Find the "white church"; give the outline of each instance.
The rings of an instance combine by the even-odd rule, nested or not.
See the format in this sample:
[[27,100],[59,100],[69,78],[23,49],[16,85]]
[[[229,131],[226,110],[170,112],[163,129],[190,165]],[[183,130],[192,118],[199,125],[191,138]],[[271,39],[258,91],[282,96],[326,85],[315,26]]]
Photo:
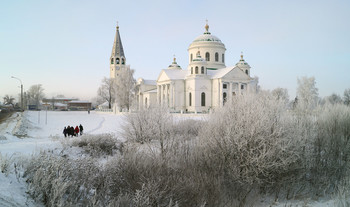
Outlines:
[[[251,69],[248,63],[243,59],[243,54],[236,65],[232,66],[226,67],[225,62],[225,46],[220,39],[210,33],[208,24],[206,24],[204,33],[196,38],[189,46],[188,51],[189,62],[187,69],[183,69],[177,64],[176,59],[165,69],[161,70],[156,80],[146,80],[140,77],[137,81],[135,98],[139,109],[145,107],[149,107],[157,104],[168,107],[172,112],[197,113],[207,113],[211,110],[221,107],[234,96],[243,95],[249,93],[256,93],[258,81],[250,76]],[[110,77],[113,78],[117,76],[119,71],[131,66],[126,65],[126,59],[124,53],[119,31],[118,25],[110,59]]]

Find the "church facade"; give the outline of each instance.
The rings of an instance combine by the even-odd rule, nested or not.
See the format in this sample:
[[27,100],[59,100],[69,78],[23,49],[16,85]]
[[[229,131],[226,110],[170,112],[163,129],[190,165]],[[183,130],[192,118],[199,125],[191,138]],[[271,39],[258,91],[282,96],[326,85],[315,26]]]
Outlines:
[[[161,70],[156,80],[146,80],[140,77],[137,81],[135,97],[138,109],[146,108],[156,104],[168,107],[171,111],[176,112],[206,113],[222,106],[233,97],[250,93],[256,93],[257,89],[257,79],[252,78],[250,75],[251,68],[248,63],[244,60],[242,54],[240,59],[236,65],[227,67],[225,64],[225,46],[220,39],[210,33],[208,24],[206,24],[204,33],[196,38],[190,45],[188,49],[188,53],[189,63],[186,69],[182,69],[177,63],[175,58],[168,68]],[[117,71],[125,64],[125,58],[121,43],[118,26],[114,44],[119,41],[119,46],[113,46],[111,61],[111,77],[115,77],[118,73]],[[119,58],[118,65],[115,61]],[[119,48],[118,52],[115,48]],[[120,67],[118,70],[116,66]]]

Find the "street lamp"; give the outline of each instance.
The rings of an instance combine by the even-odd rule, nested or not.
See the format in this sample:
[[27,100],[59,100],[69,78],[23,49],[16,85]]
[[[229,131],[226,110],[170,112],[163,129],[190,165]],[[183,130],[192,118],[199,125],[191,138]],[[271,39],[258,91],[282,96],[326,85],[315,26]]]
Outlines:
[[21,84],[21,106],[22,112],[24,110],[23,105],[23,85],[21,79],[20,79],[16,77],[12,76],[10,77],[18,80],[19,80]]

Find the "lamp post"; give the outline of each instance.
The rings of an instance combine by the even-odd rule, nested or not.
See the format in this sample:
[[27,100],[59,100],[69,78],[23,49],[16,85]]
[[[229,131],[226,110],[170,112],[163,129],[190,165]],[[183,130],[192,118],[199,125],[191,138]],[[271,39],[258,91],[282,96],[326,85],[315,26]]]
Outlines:
[[19,80],[21,84],[21,107],[22,111],[24,111],[23,102],[23,85],[21,79],[20,79],[16,77],[12,76],[10,77],[18,80]]

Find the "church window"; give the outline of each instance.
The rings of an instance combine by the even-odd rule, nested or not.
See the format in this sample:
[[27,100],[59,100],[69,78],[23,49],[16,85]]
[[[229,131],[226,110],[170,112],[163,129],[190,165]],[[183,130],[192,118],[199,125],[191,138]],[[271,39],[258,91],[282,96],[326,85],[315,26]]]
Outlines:
[[196,66],[195,69],[195,74],[198,74],[198,66]]
[[224,57],[225,57],[223,53],[222,56],[222,62],[223,64],[225,60]]
[[193,74],[193,67],[191,67],[191,74]]
[[227,84],[223,84],[223,89],[227,89]]
[[192,63],[193,59],[193,54],[191,54],[190,56],[190,60]]
[[114,64],[114,58],[111,59],[111,64]]
[[119,64],[119,58],[116,58],[116,64]]
[[205,94],[203,91],[201,94],[201,106],[205,106]]
[[206,61],[210,61],[210,56],[209,52],[206,52],[205,57],[206,57]]
[[148,105],[147,101],[148,101],[146,97],[145,99],[145,107],[148,108],[147,103]]
[[223,94],[223,105],[226,103],[227,99],[227,93],[225,91]]
[[204,66],[202,66],[201,69],[201,74],[204,74]]
[[189,96],[189,106],[193,105],[192,104],[192,95],[190,91]]
[[248,76],[248,70],[245,71]]
[[215,56],[215,61],[218,62],[219,60],[219,55],[216,51]]
[[244,85],[241,85],[241,89],[244,89]]
[[125,63],[124,58],[122,58],[121,61],[122,61],[122,65],[126,64]]

